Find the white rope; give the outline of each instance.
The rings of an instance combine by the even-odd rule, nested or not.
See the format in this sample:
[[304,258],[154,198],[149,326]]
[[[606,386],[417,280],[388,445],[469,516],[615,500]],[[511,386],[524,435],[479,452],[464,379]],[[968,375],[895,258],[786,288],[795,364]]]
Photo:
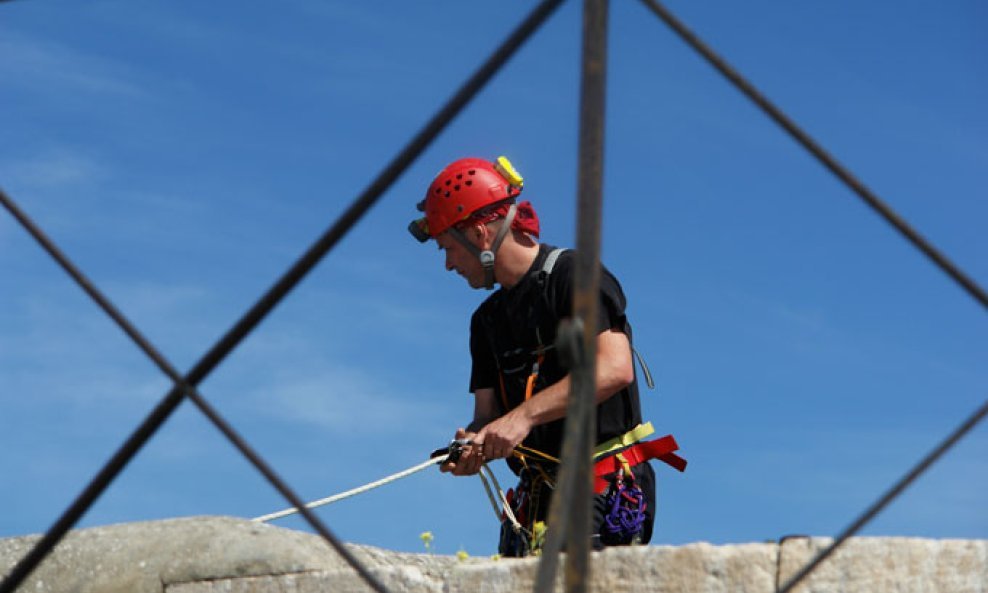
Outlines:
[[[347,491],[328,497],[307,503],[303,506],[310,509],[330,504],[362,493],[398,480],[434,465],[441,464],[447,460],[449,454],[432,458],[419,464],[381,479]],[[495,475],[488,465],[484,463],[478,472],[498,521],[501,521],[502,511],[511,523],[516,532],[523,529],[513,512]],[[299,511],[295,506],[287,509],[250,519],[254,522],[266,522],[294,514]],[[491,485],[488,480],[493,483],[493,490]]]
[[483,472],[486,466],[486,464],[481,467],[481,469],[478,474],[482,482],[496,517],[500,522],[501,518],[500,504],[494,494],[491,486]]
[[[387,484],[410,475],[434,465],[443,463],[448,458],[448,454],[439,457],[435,457],[402,471],[359,487],[325,498],[304,504],[306,508],[314,508],[339,501]],[[250,519],[255,522],[266,522],[293,514],[298,512],[298,508],[292,507],[284,510]]]
[[[485,462],[481,467],[479,474],[492,504],[496,516],[499,521],[501,520],[501,514],[492,492],[491,487],[488,483],[488,477],[494,485],[500,501],[500,505],[503,510],[504,514],[512,524],[513,528],[516,533],[523,530],[522,526],[515,516],[507,499],[503,492],[495,475]],[[484,469],[489,475],[485,478]]]

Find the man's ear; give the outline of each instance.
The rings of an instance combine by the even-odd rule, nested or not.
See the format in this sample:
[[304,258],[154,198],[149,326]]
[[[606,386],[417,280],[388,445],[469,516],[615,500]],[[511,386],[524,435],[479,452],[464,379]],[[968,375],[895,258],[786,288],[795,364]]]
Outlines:
[[471,232],[476,240],[478,242],[482,249],[486,249],[490,246],[487,245],[489,232],[490,230],[487,225],[478,222],[471,225]]

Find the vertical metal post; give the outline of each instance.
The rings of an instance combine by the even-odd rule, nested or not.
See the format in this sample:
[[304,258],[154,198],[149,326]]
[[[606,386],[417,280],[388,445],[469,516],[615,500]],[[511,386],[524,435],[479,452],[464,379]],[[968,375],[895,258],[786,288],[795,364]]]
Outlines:
[[608,0],[584,0],[578,184],[577,252],[574,276],[574,323],[559,327],[559,346],[566,348],[568,340],[572,355],[571,386],[562,456],[563,462],[550,514],[549,533],[535,585],[536,592],[553,591],[559,553],[564,543],[567,555],[564,582],[567,593],[582,593],[586,590],[589,574],[592,498],[591,456],[596,432],[596,346],[599,294],[603,164]]

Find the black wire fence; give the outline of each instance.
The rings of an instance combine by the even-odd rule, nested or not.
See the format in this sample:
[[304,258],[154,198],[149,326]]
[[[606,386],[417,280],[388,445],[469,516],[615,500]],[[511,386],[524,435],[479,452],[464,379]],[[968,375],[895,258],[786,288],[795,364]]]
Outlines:
[[[0,202],[52,258],[174,383],[170,390],[44,535],[0,583],[0,593],[13,593],[68,533],[187,396],[210,421],[354,569],[373,590],[383,593],[388,590],[348,549],[198,391],[199,385],[332,249],[561,4],[563,0],[545,0],[538,4],[343,213],[183,377],[168,361],[2,189]],[[583,77],[581,88],[577,247],[581,258],[576,269],[580,278],[574,311],[596,291],[595,270],[599,264],[601,185],[603,171],[604,101],[606,86],[606,37],[608,0],[584,0]],[[885,220],[986,309],[988,294],[880,199],[656,0],[641,0],[655,14]],[[562,480],[553,504],[553,517],[559,524],[571,526],[566,537],[567,558],[566,590],[585,592],[589,549],[581,544],[581,515],[586,513],[582,499],[589,503],[583,478],[588,476],[589,455],[572,455],[563,465],[561,478],[572,473],[573,479]],[[781,593],[789,593],[845,542],[868,523],[988,414],[988,400],[981,406],[809,562],[780,588]],[[578,450],[588,448],[593,407],[585,405],[587,396],[577,392],[579,381],[575,381],[570,404],[578,411],[568,416],[565,440]],[[535,590],[551,590],[564,534],[550,535]],[[583,332],[583,354],[573,372],[593,376],[592,343]]]

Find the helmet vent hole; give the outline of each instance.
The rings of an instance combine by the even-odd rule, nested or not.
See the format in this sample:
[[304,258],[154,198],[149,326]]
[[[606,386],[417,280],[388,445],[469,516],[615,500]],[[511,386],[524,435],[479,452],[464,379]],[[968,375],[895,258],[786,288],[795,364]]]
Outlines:
[[457,207],[457,211],[461,213],[464,211],[464,206],[462,205],[458,205]]
[[461,185],[457,184],[454,187],[455,192],[460,190],[460,186]]
[[476,170],[472,169],[468,171],[468,174],[471,175],[471,176],[476,174]]
[[462,179],[463,175],[461,174],[457,174],[456,177],[457,181],[458,180]]
[[445,182],[446,187],[447,186],[451,185],[451,180],[447,179]]
[[444,197],[449,198],[450,196],[450,192],[448,191],[446,191],[444,195]]
[[465,183],[465,185],[470,186],[472,185],[472,180],[467,180]]

